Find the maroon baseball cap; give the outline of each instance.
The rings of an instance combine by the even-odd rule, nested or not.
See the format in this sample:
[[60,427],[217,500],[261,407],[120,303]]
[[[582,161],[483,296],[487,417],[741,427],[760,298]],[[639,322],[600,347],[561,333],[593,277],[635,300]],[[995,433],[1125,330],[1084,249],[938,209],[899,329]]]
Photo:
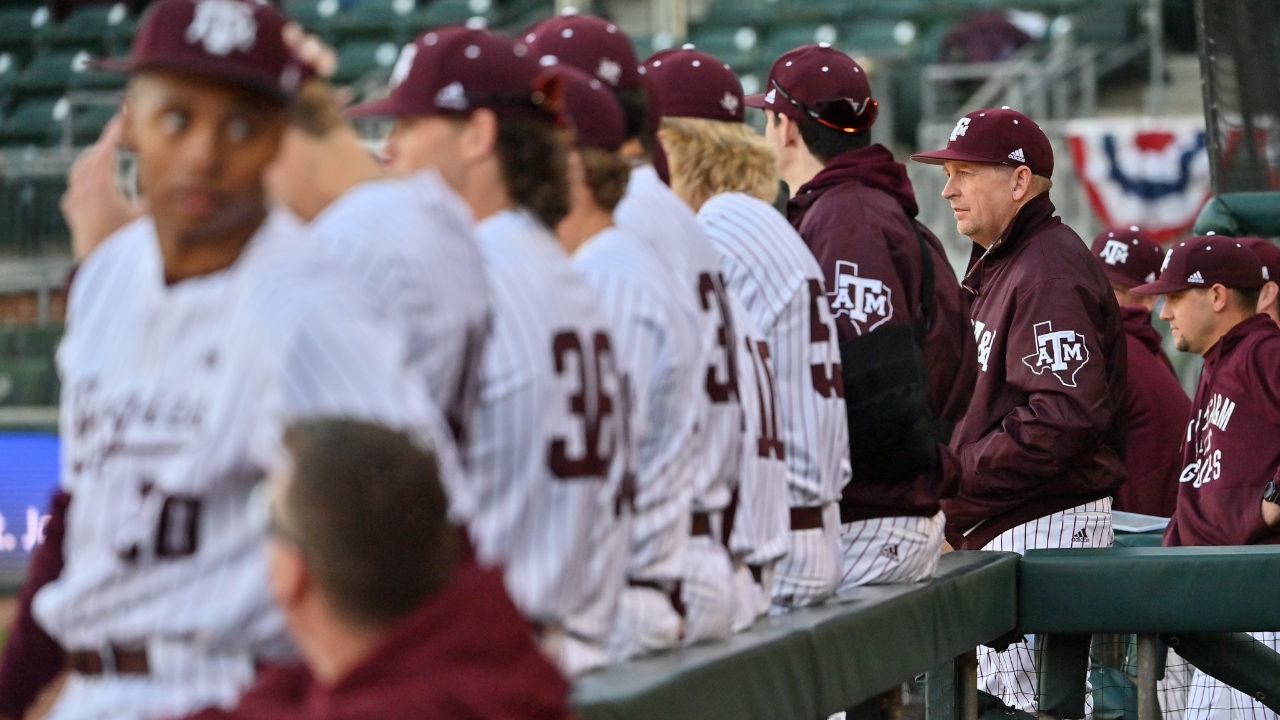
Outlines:
[[127,57],[95,60],[93,64],[99,70],[130,73],[146,70],[168,70],[192,74],[249,87],[284,100],[290,99],[303,81],[315,75],[312,67],[298,58],[284,42],[283,31],[288,19],[269,4],[246,0],[162,0],[152,6],[143,21]]
[[575,67],[567,65],[557,65],[551,72],[563,82],[564,94],[564,110],[575,132],[575,144],[580,147],[596,147],[616,151],[626,141],[625,122],[622,108],[611,90],[600,80]]
[[352,107],[347,113],[354,117],[399,117],[447,114],[467,114],[478,108],[489,108],[500,116],[521,115],[555,120],[559,115],[558,83],[548,81],[526,46],[509,38],[483,30],[452,26],[427,32],[403,48],[392,72],[390,93],[386,98]]
[[999,109],[988,109],[973,112],[960,119],[950,135],[946,149],[912,155],[911,159],[922,163],[940,165],[949,160],[1008,165],[1014,167],[1025,165],[1036,175],[1051,179],[1054,163],[1052,147],[1046,135],[1036,123],[1021,113],[1006,107]]
[[645,61],[646,77],[653,86],[658,99],[654,114],[664,117],[686,117],[731,122],[743,122],[745,115],[741,82],[728,64],[708,54],[698,51],[689,43],[680,49],[660,52]]
[[1242,237],[1237,240],[1253,252],[1263,267],[1263,280],[1280,283],[1280,248],[1265,238],[1257,237]]
[[1099,234],[1093,242],[1091,249],[1094,256],[1098,258],[1106,274],[1111,282],[1128,288],[1152,282],[1158,278],[1165,254],[1162,248],[1136,225],[1117,227]]
[[1177,243],[1167,252],[1159,279],[1153,282],[1132,288],[1133,292],[1146,295],[1170,294],[1193,288],[1207,288],[1220,284],[1231,289],[1250,289],[1264,286],[1263,268],[1256,255],[1238,239],[1222,236],[1197,236]]
[[560,63],[573,66],[597,78],[614,90],[642,88],[638,60],[630,40],[616,25],[600,18],[584,15],[568,10],[562,15],[545,20],[526,31],[522,39],[529,47],[532,57],[545,67]]
[[879,103],[873,99],[868,78],[864,70],[848,55],[831,47],[828,42],[796,48],[784,54],[773,64],[766,81],[764,93],[746,96],[745,106],[771,110],[788,116],[795,120],[813,119],[826,126],[849,132],[855,132],[869,128],[875,123]]

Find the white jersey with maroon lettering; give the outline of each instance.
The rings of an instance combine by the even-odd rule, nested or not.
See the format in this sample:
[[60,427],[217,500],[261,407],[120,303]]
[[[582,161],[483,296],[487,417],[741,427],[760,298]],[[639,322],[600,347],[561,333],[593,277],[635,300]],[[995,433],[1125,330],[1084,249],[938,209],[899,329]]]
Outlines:
[[618,451],[621,400],[609,322],[591,285],[579,274],[549,231],[527,209],[501,211],[478,224],[476,233],[494,303],[493,330],[485,353],[480,402],[468,433],[467,462],[477,490],[477,508],[470,527],[481,560],[503,565],[507,588],[520,609],[535,623],[562,628],[570,637],[602,643],[612,622],[613,606],[601,594],[618,595],[623,582],[626,561],[602,562],[598,554],[623,545],[604,541],[619,521],[615,514],[627,453]]
[[71,292],[66,334],[57,356],[63,384],[61,427],[63,446],[62,487],[71,494],[62,575],[37,593],[33,609],[39,622],[64,648],[77,651],[114,647],[147,652],[150,674],[134,677],[72,675],[51,718],[151,718],[181,716],[211,704],[230,706],[254,676],[254,660],[289,651],[284,625],[268,596],[262,539],[249,520],[246,503],[252,487],[287,459],[281,437],[288,422],[299,417],[340,416],[364,418],[411,430],[438,448],[449,488],[464,487],[444,419],[430,403],[421,382],[403,369],[400,334],[379,320],[347,273],[314,251],[314,242],[292,215],[274,211],[257,230],[233,265],[221,271],[167,285],[153,221],[145,217],[113,235],[81,266]]
[[479,388],[478,377],[491,314],[490,294],[474,236],[470,211],[433,169],[399,180],[376,180],[357,185],[324,209],[310,224],[311,233],[366,290],[376,310],[404,332],[408,367],[423,377],[435,404],[444,411],[455,433],[462,429],[475,404]]
[[643,165],[632,170],[626,194],[614,213],[618,226],[649,243],[659,258],[689,290],[682,301],[690,324],[699,332],[704,361],[703,394],[698,400],[702,407],[699,423],[699,446],[694,503],[697,510],[722,511],[730,504],[732,483],[741,468],[742,412],[738,389],[735,319],[721,273],[718,254],[707,239],[689,207],[662,182],[652,165]]
[[776,209],[761,200],[740,192],[717,194],[702,205],[696,217],[719,254],[728,288],[742,303],[768,342],[777,382],[777,427],[780,433],[771,439],[781,444],[790,474],[790,504],[794,507],[813,507],[838,500],[849,478],[847,424],[836,330],[826,300],[821,268],[796,231]]

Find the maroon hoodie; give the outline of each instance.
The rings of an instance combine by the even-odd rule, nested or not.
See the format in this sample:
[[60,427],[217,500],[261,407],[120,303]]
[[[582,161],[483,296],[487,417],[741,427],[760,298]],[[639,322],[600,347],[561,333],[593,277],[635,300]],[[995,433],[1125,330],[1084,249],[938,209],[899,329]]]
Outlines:
[[1182,465],[1182,436],[1190,411],[1190,399],[1186,396],[1161,345],[1163,337],[1152,327],[1150,310],[1140,306],[1122,306],[1121,310],[1127,342],[1128,382],[1128,425],[1126,467],[1128,478],[1115,495],[1114,509],[1171,518],[1177,505],[1178,478]]
[[1125,478],[1127,383],[1126,343],[1119,308],[1106,275],[1079,236],[1057,218],[1047,192],[1029,201],[987,251],[975,244],[964,287],[976,295],[970,312],[980,366],[973,399],[951,442],[963,469],[958,496],[945,502],[948,541],[958,549],[978,549],[1006,529],[1113,494]]
[[380,643],[366,659],[331,688],[318,683],[304,666],[273,667],[265,671],[232,712],[211,708],[193,716],[194,720],[452,720],[569,720],[568,683],[534,645],[529,623],[521,616],[505,592],[500,570],[479,568],[472,558],[460,558],[451,581],[416,611],[387,628]]
[[1280,329],[1267,315],[1259,314],[1244,320],[1225,334],[1207,353],[1187,431],[1177,509],[1164,535],[1164,546],[1269,544],[1280,542],[1280,529],[1267,527],[1261,516],[1261,500],[1265,486],[1280,466]]
[[[914,324],[917,320],[921,277],[920,244],[911,220],[919,211],[905,167],[882,145],[874,145],[838,155],[787,203],[786,214],[822,267],[840,340],[852,338],[880,327]],[[935,278],[935,313],[925,341],[924,358],[929,374],[929,402],[936,416],[949,428],[962,418],[972,392],[976,367],[973,341],[966,329],[967,297],[960,288],[940,242],[925,229],[932,256]],[[846,521],[879,517],[933,515],[940,509],[939,500],[954,487],[956,471],[954,458],[944,446],[940,470],[908,484],[894,485],[853,478],[843,491],[842,514]],[[839,292],[841,279],[856,278],[857,292]]]

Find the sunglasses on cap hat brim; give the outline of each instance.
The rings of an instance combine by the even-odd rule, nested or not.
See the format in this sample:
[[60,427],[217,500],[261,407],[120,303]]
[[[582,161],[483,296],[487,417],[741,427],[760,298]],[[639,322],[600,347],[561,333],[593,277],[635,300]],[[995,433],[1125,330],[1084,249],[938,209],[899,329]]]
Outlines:
[[[873,124],[878,112],[878,102],[871,98],[866,98],[860,104],[851,98],[839,98],[817,102],[811,107],[797,100],[783,89],[776,80],[770,80],[771,86],[786,100],[823,126],[847,133],[855,133],[867,130]],[[851,127],[836,124],[826,119],[824,115],[836,114],[851,110],[859,124]]]

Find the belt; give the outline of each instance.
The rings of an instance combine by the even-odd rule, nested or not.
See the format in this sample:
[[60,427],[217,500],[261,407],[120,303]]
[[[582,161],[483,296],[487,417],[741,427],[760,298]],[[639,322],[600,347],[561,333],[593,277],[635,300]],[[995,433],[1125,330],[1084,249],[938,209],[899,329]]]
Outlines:
[[637,588],[645,588],[654,590],[667,596],[670,601],[673,608],[682,618],[686,617],[687,609],[682,598],[682,583],[678,579],[674,584],[671,590],[667,590],[662,584],[656,581],[632,579],[628,578],[628,587]]
[[692,514],[691,535],[695,537],[700,536],[712,536],[711,521],[710,513],[695,510]]
[[823,519],[823,506],[816,507],[796,507],[790,508],[790,528],[794,531],[816,529],[820,529],[824,526]]
[[108,646],[98,651],[74,651],[69,654],[70,664],[74,672],[83,675],[95,676],[102,675],[149,675],[149,664],[146,650],[123,650],[114,646]]

